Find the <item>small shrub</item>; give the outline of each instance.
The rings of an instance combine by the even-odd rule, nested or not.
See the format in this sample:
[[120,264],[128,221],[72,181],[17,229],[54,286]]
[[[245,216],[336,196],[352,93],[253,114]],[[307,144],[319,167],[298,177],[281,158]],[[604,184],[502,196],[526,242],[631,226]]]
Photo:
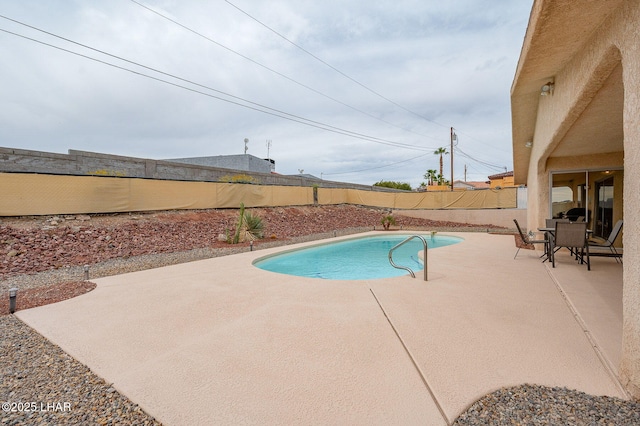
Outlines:
[[260,180],[250,175],[246,174],[237,174],[235,175],[226,175],[222,176],[218,179],[220,182],[237,183],[244,183],[259,184]]
[[390,215],[385,215],[381,220],[381,225],[382,223],[384,229],[387,230],[389,230],[390,226],[396,224],[396,220],[395,220],[394,216]]
[[244,229],[246,239],[254,240],[263,238],[263,223],[262,218],[249,212],[244,215]]
[[263,238],[263,232],[264,226],[262,218],[249,212],[245,212],[245,206],[241,202],[238,221],[233,238],[228,238],[229,243],[235,244],[249,240],[253,241],[254,240]]
[[376,182],[373,186],[385,187],[390,188],[404,190],[411,191],[412,189],[410,185],[410,184],[402,182],[388,181],[381,180],[383,181]]
[[87,174],[97,176],[123,177],[126,176],[126,173],[122,171],[113,170],[109,169],[98,169],[100,170],[95,170],[87,172]]

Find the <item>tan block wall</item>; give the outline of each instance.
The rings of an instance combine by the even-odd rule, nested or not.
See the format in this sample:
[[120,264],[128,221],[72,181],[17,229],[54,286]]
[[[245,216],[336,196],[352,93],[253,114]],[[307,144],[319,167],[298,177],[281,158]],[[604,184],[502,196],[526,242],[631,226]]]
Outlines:
[[0,216],[127,212],[180,209],[238,208],[241,202],[249,207],[291,205],[306,205],[313,204],[313,187],[268,186],[206,182],[197,182],[107,177],[0,173]]
[[[236,208],[243,202],[247,207],[259,207],[314,204],[314,188],[307,187],[219,183],[215,182],[196,182],[109,177],[0,173],[0,216],[125,212],[179,209]],[[452,209],[515,208],[517,204],[517,189],[428,193],[402,192],[382,192],[336,188],[318,188],[318,204],[352,204],[393,209]]]
[[[500,226],[512,230],[516,229],[513,220],[516,219],[523,230],[528,230],[527,223],[527,209],[484,209],[478,210],[462,209],[460,210],[393,210],[393,215],[412,217],[440,221],[445,221],[474,224],[477,225],[491,225]],[[538,232],[534,227],[533,232]]]

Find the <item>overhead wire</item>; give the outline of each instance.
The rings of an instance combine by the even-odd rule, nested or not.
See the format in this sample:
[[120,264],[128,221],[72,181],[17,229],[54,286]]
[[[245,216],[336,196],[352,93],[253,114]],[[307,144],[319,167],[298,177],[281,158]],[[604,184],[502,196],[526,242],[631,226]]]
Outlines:
[[[449,127],[421,115],[403,106],[372,89],[321,58],[307,49],[295,42],[291,40],[280,32],[268,25],[245,10],[228,0],[223,0],[228,4],[249,18],[279,37],[306,54],[339,74],[363,88],[371,93],[400,108],[405,111],[424,119],[439,126],[447,128]],[[498,149],[463,132],[459,132],[459,133],[494,149]],[[472,157],[468,156],[469,159],[473,161],[479,161]],[[468,155],[461,151],[464,157]],[[457,139],[455,144],[457,147]],[[482,163],[486,165],[489,163]]]
[[[353,132],[346,130],[337,130],[331,126],[321,124],[315,124],[312,121],[285,113],[280,114],[237,102],[207,93],[156,77],[146,74],[114,64],[76,52],[35,39],[0,28],[0,31],[9,34],[28,40],[59,50],[90,60],[118,69],[125,71],[147,78],[192,92],[213,98],[253,110],[292,121],[331,132],[347,136],[372,142],[410,149],[419,149],[414,147],[393,145],[393,143],[372,139],[364,135],[359,135]],[[287,116],[281,114],[287,114]]]
[[228,0],[223,0],[228,4],[259,24],[275,34],[297,48],[313,58],[366,90],[399,108],[433,124],[443,127],[448,127],[405,107],[404,106],[372,89],[319,57],[288,38],[239,7]]
[[457,151],[459,155],[484,166],[491,169],[500,170],[504,169],[504,166],[500,166],[496,164],[490,163],[486,161],[480,160],[468,154],[458,147],[456,147],[455,151]]
[[[435,148],[402,143],[384,139],[344,129],[324,123],[312,120],[263,105],[177,76],[109,53],[74,41],[4,16],[0,15],[3,18],[68,42],[143,68],[204,89],[209,90],[239,101],[237,102],[207,93],[123,67],[28,37],[2,29],[0,30],[6,33],[97,62],[144,77],[239,106],[327,131],[371,142],[402,148],[427,151]],[[177,22],[133,0],[129,0],[134,3],[224,48],[299,85],[341,104],[385,123],[422,136],[426,136],[395,125],[358,109],[313,89],[259,63]],[[237,7],[232,2],[224,0],[229,4],[286,40],[342,75],[378,95],[377,93],[296,44]],[[477,159],[467,154],[456,146],[456,150],[462,156],[478,163],[486,167],[502,171],[503,167]],[[364,171],[387,167],[406,162],[428,155],[428,153],[411,159],[372,168],[359,170]],[[448,127],[424,117],[421,117],[443,127]],[[359,171],[351,171],[337,174],[355,173]],[[380,95],[384,99],[396,104],[396,103]],[[396,105],[403,109],[402,105]]]
[[135,0],[130,0],[131,2],[192,33],[238,56],[287,80],[295,84],[323,97],[376,120],[411,133],[432,139],[437,140],[435,137],[419,133],[395,124],[374,115],[333,97],[282,73],[247,56],[189,27]]
[[[184,29],[217,45],[241,57],[282,77],[331,100],[377,120],[409,132],[413,133],[436,140],[437,138],[418,133],[394,124],[361,110],[329,96],[291,78],[234,50],[167,16],[134,0],[129,0],[133,3],[179,26]],[[318,57],[302,47],[293,42],[281,34],[252,16],[229,1],[224,0],[230,5],[287,41],[340,74],[378,96],[398,107],[436,125],[447,128],[448,126],[443,125],[406,108],[394,101],[369,88]],[[431,147],[424,150],[432,150],[436,148]],[[354,171],[344,173],[354,173]]]
[[427,150],[432,148],[418,146],[384,139],[352,131],[309,119],[248,100],[198,83],[139,63],[69,39],[2,15],[0,17],[5,19],[68,42],[105,55],[178,80],[204,89],[209,90],[254,106],[254,107],[202,92],[194,89],[123,67],[95,58],[16,33],[0,28],[0,31],[81,57],[161,82],[240,106],[321,129],[367,141],[401,148],[417,150]]
[[[343,175],[374,170],[393,166],[405,163],[430,155],[432,153],[426,153],[409,159],[387,164],[387,165],[373,167],[362,169],[346,171],[347,172],[327,173],[322,174],[326,176]],[[502,170],[506,168],[504,167],[489,163],[478,159],[467,154],[458,147],[459,140],[457,138],[454,144],[454,152],[459,155],[470,160],[479,164],[485,168],[491,170]],[[461,178],[454,176],[454,180]]]
[[460,131],[458,133],[468,138],[484,145],[495,150],[502,152],[504,150],[500,148],[498,148],[488,143],[470,135],[464,132]]
[[419,158],[424,157],[431,154],[429,153],[423,154],[409,159],[387,164],[385,165],[367,168],[366,169],[354,170],[346,172],[328,173],[323,173],[323,175],[341,175],[369,171],[389,167],[413,161]]

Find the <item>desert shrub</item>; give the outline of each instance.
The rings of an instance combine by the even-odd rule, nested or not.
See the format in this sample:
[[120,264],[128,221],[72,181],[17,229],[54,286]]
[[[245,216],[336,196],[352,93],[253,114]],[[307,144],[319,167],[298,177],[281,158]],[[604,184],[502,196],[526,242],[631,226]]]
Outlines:
[[250,175],[246,174],[237,174],[235,175],[226,175],[222,176],[218,179],[220,182],[237,183],[246,183],[259,184],[260,180]]
[[254,240],[263,238],[263,233],[264,225],[262,219],[258,216],[246,211],[243,203],[241,202],[238,221],[233,238],[229,240],[233,245],[243,241],[249,240],[253,241]]
[[263,238],[263,220],[259,216],[255,215],[250,212],[246,212],[244,216],[244,221],[245,233],[246,237],[252,240],[259,239]]
[[394,216],[390,215],[390,214],[385,216],[381,219],[381,225],[382,223],[384,229],[387,230],[389,229],[391,225],[395,225],[396,223]]
[[373,186],[385,187],[389,188],[412,191],[410,184],[402,182],[387,181],[381,180],[383,181],[376,182]]

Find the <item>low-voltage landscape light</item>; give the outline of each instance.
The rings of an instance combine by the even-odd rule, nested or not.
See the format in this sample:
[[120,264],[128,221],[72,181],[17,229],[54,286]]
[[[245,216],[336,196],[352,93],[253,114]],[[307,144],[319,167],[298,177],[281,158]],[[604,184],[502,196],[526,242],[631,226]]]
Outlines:
[[16,308],[16,300],[17,296],[18,288],[12,288],[9,290],[10,310],[11,315],[15,312]]

